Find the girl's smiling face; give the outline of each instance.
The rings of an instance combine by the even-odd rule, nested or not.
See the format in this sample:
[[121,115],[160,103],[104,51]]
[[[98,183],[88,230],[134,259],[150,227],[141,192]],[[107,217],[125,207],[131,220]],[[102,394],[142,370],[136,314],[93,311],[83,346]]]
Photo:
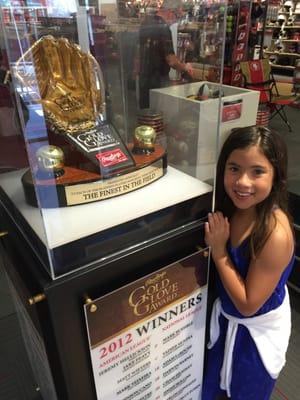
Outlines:
[[255,209],[255,206],[267,198],[272,189],[274,175],[274,171],[273,167],[257,145],[241,149],[236,149],[230,154],[225,165],[224,180],[224,185],[226,192],[236,207],[242,210]]

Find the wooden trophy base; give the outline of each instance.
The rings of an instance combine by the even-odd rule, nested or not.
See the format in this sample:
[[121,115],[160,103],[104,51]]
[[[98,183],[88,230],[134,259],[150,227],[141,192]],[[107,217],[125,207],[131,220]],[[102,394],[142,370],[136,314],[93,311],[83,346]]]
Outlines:
[[[121,195],[143,187],[155,181],[161,177],[166,173],[167,165],[167,159],[165,149],[161,146],[157,144],[153,153],[147,154],[132,154],[136,165],[103,175],[99,173],[83,170],[69,166],[64,166],[64,173],[56,178],[52,177],[46,177],[40,178],[37,172],[34,182],[30,169],[22,176],[22,183],[27,203],[35,207],[48,208],[62,207],[83,204],[106,199]],[[133,145],[129,145],[127,149],[132,150]],[[39,201],[39,205],[37,200],[36,192],[38,193]]]

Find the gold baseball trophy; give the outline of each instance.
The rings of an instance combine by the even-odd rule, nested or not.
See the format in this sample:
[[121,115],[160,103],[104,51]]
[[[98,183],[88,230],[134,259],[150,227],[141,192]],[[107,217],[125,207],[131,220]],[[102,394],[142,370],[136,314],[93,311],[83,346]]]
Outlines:
[[[140,126],[135,131],[133,143],[125,144],[113,125],[106,120],[105,91],[102,73],[99,65],[91,54],[83,52],[78,45],[74,44],[63,38],[56,39],[51,36],[44,36],[33,44],[17,62],[14,70],[17,81],[24,88],[39,92],[38,101],[41,104],[48,131],[48,144],[43,140],[33,156],[33,167],[23,175],[22,182],[27,203],[37,206],[39,197],[39,206],[43,208],[60,207],[86,203],[111,198],[138,189],[162,177],[166,173],[167,163],[165,148],[155,143],[156,131],[150,126]],[[27,72],[26,65],[34,66],[35,76]]]

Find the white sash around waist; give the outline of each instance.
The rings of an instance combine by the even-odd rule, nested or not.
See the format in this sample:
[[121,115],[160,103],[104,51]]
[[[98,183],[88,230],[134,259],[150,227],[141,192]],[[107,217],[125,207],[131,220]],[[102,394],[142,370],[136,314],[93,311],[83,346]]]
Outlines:
[[210,340],[208,344],[208,348],[212,348],[219,336],[220,331],[219,322],[219,317],[221,313],[228,319],[228,327],[226,337],[223,362],[220,379],[220,385],[221,389],[225,390],[230,398],[230,389],[232,373],[232,357],[238,325],[244,325],[248,330],[255,343],[263,363],[267,371],[273,379],[277,378],[286,361],[285,356],[288,345],[291,329],[291,316],[288,290],[285,287],[285,297],[283,303],[277,308],[267,313],[258,316],[247,318],[238,318],[224,312],[219,297],[214,303],[211,317],[210,330]]

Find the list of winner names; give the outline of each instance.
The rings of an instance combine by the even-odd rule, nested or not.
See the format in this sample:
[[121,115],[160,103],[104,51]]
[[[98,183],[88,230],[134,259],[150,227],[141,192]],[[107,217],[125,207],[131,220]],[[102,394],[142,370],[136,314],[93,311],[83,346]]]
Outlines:
[[199,326],[204,326],[205,314],[202,305],[202,294],[200,290],[183,301],[146,320],[92,350],[94,373],[98,399],[105,400],[197,400],[201,384],[202,366],[202,358],[198,355],[204,335],[204,328],[199,330]]

